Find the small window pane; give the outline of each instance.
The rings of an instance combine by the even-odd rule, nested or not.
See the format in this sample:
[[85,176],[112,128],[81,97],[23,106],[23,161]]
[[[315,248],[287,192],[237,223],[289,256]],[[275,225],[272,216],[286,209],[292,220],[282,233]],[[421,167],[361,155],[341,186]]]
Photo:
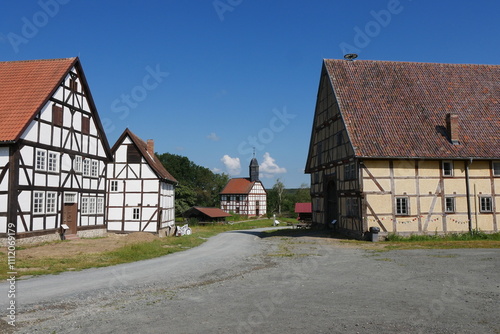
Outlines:
[[404,197],[399,197],[397,198],[396,199],[396,214],[399,215],[408,215],[409,210],[408,209],[408,198]]
[[37,149],[36,152],[36,170],[42,170],[42,171],[46,170],[46,151]]
[[480,197],[480,211],[483,212],[492,212],[492,198],[490,197]]
[[449,213],[454,212],[455,212],[455,198],[453,197],[446,197],[445,200],[445,212]]
[[493,162],[493,175],[496,176],[500,176],[500,162]]
[[453,176],[453,163],[451,162],[443,162],[443,176]]

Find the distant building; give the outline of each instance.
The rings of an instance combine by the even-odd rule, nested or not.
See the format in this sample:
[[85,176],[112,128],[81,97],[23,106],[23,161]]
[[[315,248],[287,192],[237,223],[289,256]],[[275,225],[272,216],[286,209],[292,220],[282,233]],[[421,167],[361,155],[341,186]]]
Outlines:
[[262,183],[259,179],[259,166],[256,158],[253,158],[250,163],[249,168],[249,178],[232,178],[220,193],[221,209],[227,212],[244,215],[260,217],[266,215],[267,211],[267,193]]
[[305,171],[311,175],[311,189],[313,222],[328,225],[334,220],[338,229],[354,235],[362,236],[372,228],[379,228],[382,233],[414,234],[460,232],[476,228],[486,232],[497,232],[500,216],[500,65],[467,65],[358,60],[336,60],[326,59],[323,63],[307,161]]
[[111,150],[113,157],[113,162],[108,165],[107,177],[108,189],[107,222],[109,231],[116,232],[148,232],[159,233],[161,229],[166,229],[168,235],[172,230],[175,222],[174,187],[177,181],[164,167],[154,153],[154,140],[143,141],[128,129],[126,129]]

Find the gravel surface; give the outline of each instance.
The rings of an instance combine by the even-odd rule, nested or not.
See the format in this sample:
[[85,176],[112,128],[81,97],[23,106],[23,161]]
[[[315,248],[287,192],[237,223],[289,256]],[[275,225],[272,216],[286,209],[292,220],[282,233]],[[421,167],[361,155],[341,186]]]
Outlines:
[[[384,251],[345,244],[338,240],[307,233],[298,237],[262,237],[258,231],[239,231],[220,234],[199,247],[160,258],[112,267],[39,277],[17,282],[17,333],[282,333],[500,333],[499,309],[500,303],[500,249],[408,250]],[[0,331],[9,333],[10,327],[3,322]],[[0,284],[1,294],[6,295],[6,283]],[[8,305],[2,297],[1,308],[5,310]]]

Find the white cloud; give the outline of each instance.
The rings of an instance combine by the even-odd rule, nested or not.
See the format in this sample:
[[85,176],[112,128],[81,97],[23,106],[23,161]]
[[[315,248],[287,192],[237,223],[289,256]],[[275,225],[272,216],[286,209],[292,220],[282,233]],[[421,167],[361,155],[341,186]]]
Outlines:
[[274,158],[273,159],[267,151],[264,155],[264,160],[260,165],[259,167],[261,176],[265,178],[271,178],[278,174],[286,173],[287,171],[286,169],[277,165]]
[[211,133],[206,137],[210,140],[215,141],[219,141],[220,139],[217,135],[217,134],[213,132]]
[[228,155],[224,155],[222,159],[221,160],[224,164],[229,175],[232,176],[240,174],[241,170],[241,166],[240,159],[238,158],[232,158]]

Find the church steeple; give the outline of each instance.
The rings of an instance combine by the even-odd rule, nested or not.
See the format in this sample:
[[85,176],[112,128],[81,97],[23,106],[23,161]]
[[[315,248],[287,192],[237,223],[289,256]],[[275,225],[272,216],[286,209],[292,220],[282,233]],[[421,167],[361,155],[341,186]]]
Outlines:
[[258,181],[259,181],[259,165],[257,160],[255,157],[255,148],[254,150],[254,154],[249,166],[249,172],[250,180],[251,182]]

